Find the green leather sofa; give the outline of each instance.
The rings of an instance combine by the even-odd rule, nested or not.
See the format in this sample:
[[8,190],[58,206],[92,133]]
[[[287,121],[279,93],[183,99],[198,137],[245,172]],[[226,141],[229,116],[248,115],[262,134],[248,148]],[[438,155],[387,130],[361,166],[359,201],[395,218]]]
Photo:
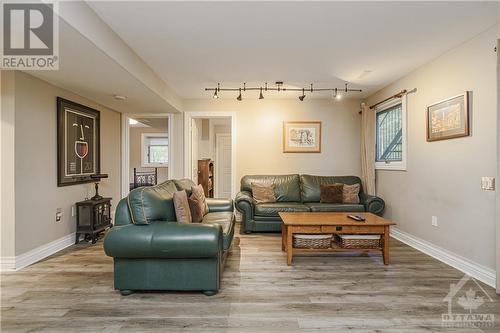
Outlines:
[[207,199],[209,211],[201,223],[192,223],[182,224],[177,222],[173,202],[173,192],[186,189],[189,194],[193,181],[185,179],[182,180],[171,180],[155,186],[134,189],[128,196],[120,201],[116,209],[114,227],[108,231],[104,240],[104,250],[107,255],[114,258],[114,287],[124,295],[128,295],[137,290],[203,291],[207,295],[213,295],[219,290],[225,255],[230,248],[234,233],[233,201],[229,199]]
[[[360,204],[340,204],[320,203],[320,185],[325,184],[342,183],[351,185],[357,183],[361,184],[360,178],[353,176],[322,176],[290,174],[292,175],[247,175],[242,178],[240,190],[235,199],[235,207],[243,215],[241,231],[245,233],[256,232],[276,232],[281,231],[281,221],[278,212],[318,212],[322,211],[339,212],[370,212],[376,214],[382,214],[385,204],[381,198],[365,194],[361,187],[359,195],[360,199]],[[256,204],[252,196],[251,186],[253,182],[273,184],[277,202]]]

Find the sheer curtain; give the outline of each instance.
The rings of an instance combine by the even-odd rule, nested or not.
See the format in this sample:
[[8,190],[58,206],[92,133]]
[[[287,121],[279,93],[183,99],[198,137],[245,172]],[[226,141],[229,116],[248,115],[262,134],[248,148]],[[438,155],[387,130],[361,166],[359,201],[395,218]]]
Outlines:
[[374,143],[375,135],[375,112],[368,107],[364,102],[361,105],[361,169],[364,192],[371,195],[375,195],[375,141]]

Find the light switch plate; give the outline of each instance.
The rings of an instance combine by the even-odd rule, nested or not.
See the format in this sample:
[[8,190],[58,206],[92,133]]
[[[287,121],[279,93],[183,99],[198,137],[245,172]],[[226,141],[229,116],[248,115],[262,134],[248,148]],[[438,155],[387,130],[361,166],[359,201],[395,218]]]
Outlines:
[[493,191],[495,191],[495,177],[482,177],[481,180],[481,186],[482,190]]

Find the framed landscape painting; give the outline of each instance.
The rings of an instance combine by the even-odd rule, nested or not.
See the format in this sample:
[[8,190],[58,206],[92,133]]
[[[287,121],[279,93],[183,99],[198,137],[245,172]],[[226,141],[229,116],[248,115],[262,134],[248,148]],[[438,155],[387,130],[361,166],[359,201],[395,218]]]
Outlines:
[[468,91],[461,94],[433,104],[427,107],[427,141],[434,141],[462,137],[470,135],[469,120],[470,122],[469,97]]
[[58,152],[58,186],[65,186],[78,184],[92,182],[91,175],[100,173],[100,112],[94,109],[73,102],[59,97],[57,99],[57,128],[58,134],[57,138]]
[[321,153],[321,122],[317,121],[289,121],[284,123],[283,130],[283,153]]

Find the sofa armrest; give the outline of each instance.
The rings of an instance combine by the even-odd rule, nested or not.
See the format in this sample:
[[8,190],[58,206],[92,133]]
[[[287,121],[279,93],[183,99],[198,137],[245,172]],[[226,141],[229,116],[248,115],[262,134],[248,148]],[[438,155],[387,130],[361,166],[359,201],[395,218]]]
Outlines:
[[379,215],[383,212],[385,207],[385,203],[384,200],[379,197],[370,195],[363,193],[360,196],[361,202],[365,207],[365,211]]
[[247,191],[241,191],[236,195],[235,202],[235,206],[238,212],[242,214],[241,232],[250,232],[253,218],[254,214],[254,201],[253,197],[251,193]]
[[122,198],[119,202],[116,208],[114,219],[115,217],[114,226],[124,225],[127,225],[132,223],[132,218],[131,220],[130,212],[126,198]]
[[133,224],[117,226],[113,227],[108,231],[104,240],[104,250],[107,256],[118,258],[210,258],[217,257],[223,252],[223,240],[222,227],[218,225],[191,223],[190,224],[174,222],[156,221],[146,225],[137,225]]
[[232,212],[234,209],[233,204],[233,200],[229,198],[230,199],[221,199],[207,198],[206,201],[208,205],[209,211],[210,213],[215,212]]

